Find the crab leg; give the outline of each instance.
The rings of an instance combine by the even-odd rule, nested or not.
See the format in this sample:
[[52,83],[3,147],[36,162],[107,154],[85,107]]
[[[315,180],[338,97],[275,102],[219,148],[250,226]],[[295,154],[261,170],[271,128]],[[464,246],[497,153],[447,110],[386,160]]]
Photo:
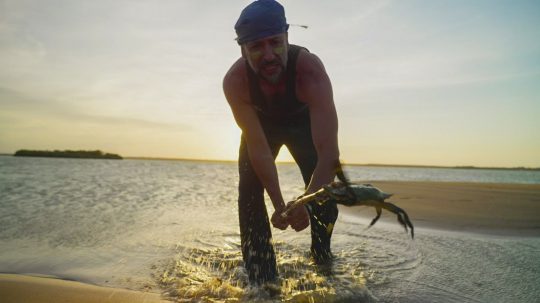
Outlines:
[[407,213],[401,208],[392,203],[384,201],[367,200],[365,201],[359,201],[353,205],[356,206],[368,206],[375,207],[377,214],[375,218],[370,223],[369,227],[373,226],[379,219],[381,215],[383,209],[387,210],[397,215],[397,219],[400,224],[404,227],[407,233],[409,227],[411,231],[411,237],[414,238],[414,228],[409,218]]
[[398,222],[404,227],[406,232],[408,231],[406,227],[409,227],[411,231],[411,237],[414,238],[414,228],[406,212],[392,203],[386,202],[380,202],[382,207],[383,208],[387,210],[392,212],[397,215]]
[[[406,212],[394,204],[389,202],[370,200],[365,200],[363,201],[355,201],[352,205],[357,206],[370,206],[375,208],[377,213],[376,217],[370,223],[369,227],[373,226],[379,219],[382,213],[382,209],[387,210],[397,215],[398,222],[404,227],[407,233],[409,227],[411,231],[411,237],[414,238],[414,228]],[[283,217],[287,217],[292,210],[301,205],[304,205],[312,201],[316,201],[319,203],[323,203],[331,199],[330,195],[329,195],[324,188],[314,193],[300,197],[296,200],[289,203],[286,210],[282,214]],[[339,204],[343,204],[347,206],[351,206],[350,203],[339,203],[343,201],[337,200],[335,201]]]

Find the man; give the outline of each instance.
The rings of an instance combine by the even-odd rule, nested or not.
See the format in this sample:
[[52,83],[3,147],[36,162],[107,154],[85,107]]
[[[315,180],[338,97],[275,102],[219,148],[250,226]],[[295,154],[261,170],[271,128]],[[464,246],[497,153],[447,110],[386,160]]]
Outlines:
[[337,137],[338,124],[330,80],[319,58],[304,48],[288,44],[288,30],[283,7],[274,0],[260,0],[252,3],[243,10],[235,26],[237,41],[241,48],[242,56],[232,66],[225,76],[223,83],[224,93],[242,133],[239,155],[239,212],[243,260],[252,282],[261,283],[275,279],[277,275],[275,255],[271,241],[271,232],[263,194],[265,188],[275,208],[270,220],[274,227],[283,230],[290,226],[296,231],[304,230],[311,222],[311,233],[312,239],[311,252],[316,262],[325,262],[331,259],[330,239],[338,211],[335,203],[313,204],[295,209],[286,219],[281,216],[286,206],[280,190],[275,160],[281,146],[286,145],[301,171],[306,187],[306,194],[314,192],[335,178],[335,164],[339,156]]

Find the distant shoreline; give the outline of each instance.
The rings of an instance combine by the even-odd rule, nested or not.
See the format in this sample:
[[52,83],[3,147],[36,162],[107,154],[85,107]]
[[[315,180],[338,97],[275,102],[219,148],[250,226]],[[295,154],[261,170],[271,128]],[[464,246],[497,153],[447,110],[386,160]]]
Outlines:
[[392,167],[397,168],[395,167],[412,168],[434,168],[457,169],[470,169],[493,170],[509,170],[530,171],[540,171],[540,167],[535,168],[523,167],[487,167],[465,166],[446,166],[424,165],[411,165],[389,164],[350,164],[346,163],[345,165],[357,166],[376,167]]
[[[453,169],[498,170],[528,171],[540,171],[540,167],[490,167],[468,166],[449,166],[427,165],[418,165],[396,164],[385,164],[369,163],[365,164],[359,163],[344,163],[344,165],[349,166],[376,167],[401,168],[430,168]],[[228,163],[232,164],[238,162],[235,160],[201,159],[183,158],[152,157],[146,157],[133,156],[129,157],[123,157],[123,159],[134,160],[145,160],[168,161],[204,162],[209,163]],[[294,164],[294,162],[278,161],[279,164]],[[0,153],[0,156],[13,156],[13,154],[4,153]]]
[[[493,170],[508,170],[531,171],[540,171],[540,167],[535,168],[523,167],[487,167],[465,166],[447,166],[425,165],[418,165],[396,164],[382,164],[370,163],[366,164],[358,163],[344,163],[345,166],[379,167],[400,168],[432,168],[455,169],[470,169]],[[203,162],[212,163],[237,163],[237,160],[228,160],[206,159],[177,158],[156,157],[124,157],[125,159],[138,160],[148,160],[171,161]],[[283,164],[294,164],[294,162],[284,161],[279,161],[276,163]]]
[[88,159],[106,159],[119,160],[123,159],[120,155],[109,153],[105,153],[99,150],[88,151],[82,150],[72,151],[74,150],[66,150],[62,151],[58,150],[51,151],[45,150],[18,150],[12,155],[18,157],[35,157],[58,158],[65,158]]

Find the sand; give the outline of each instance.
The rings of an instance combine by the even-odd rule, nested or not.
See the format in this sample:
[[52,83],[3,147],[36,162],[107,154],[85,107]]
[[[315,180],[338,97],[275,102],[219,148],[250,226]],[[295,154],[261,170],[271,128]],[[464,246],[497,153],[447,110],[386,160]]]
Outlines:
[[[417,230],[424,228],[433,228],[453,231],[472,232],[510,236],[540,236],[540,185],[459,183],[423,182],[376,182],[370,183],[395,196],[388,200],[406,210]],[[105,302],[165,302],[157,294],[94,286],[77,282],[48,278],[6,274],[0,274],[0,297],[2,303],[21,302],[77,302],[82,303]],[[348,208],[339,206],[342,212],[366,218],[367,225],[376,212],[370,207],[356,207]],[[380,221],[396,223],[396,216],[385,211]]]
[[7,274],[0,274],[0,302],[5,303],[27,303],[40,302],[45,303],[49,302],[60,303],[110,303],[114,302],[119,303],[137,303],[168,302],[160,300],[160,295],[151,293],[146,293],[121,289],[102,287],[91,285],[73,281],[69,281],[52,278]]
[[[395,194],[387,201],[392,202],[406,211],[415,227],[420,227],[498,235],[517,236],[540,236],[540,184],[495,184],[473,183],[437,182],[409,182],[375,181],[369,183],[386,192]],[[340,207],[341,211],[372,219],[375,215],[375,210],[369,207]],[[396,216],[384,210],[381,221],[397,223]],[[366,220],[366,225],[371,221]]]

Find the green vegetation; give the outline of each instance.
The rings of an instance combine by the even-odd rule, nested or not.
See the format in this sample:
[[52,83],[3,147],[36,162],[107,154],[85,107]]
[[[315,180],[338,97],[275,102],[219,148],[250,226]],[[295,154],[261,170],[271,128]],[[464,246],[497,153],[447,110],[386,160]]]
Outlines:
[[104,153],[100,150],[90,151],[82,151],[84,150],[74,151],[69,150],[61,151],[57,150],[51,151],[24,150],[23,150],[18,150],[13,156],[32,157],[46,157],[69,158],[75,158],[98,159],[123,159],[120,155],[108,153]]

